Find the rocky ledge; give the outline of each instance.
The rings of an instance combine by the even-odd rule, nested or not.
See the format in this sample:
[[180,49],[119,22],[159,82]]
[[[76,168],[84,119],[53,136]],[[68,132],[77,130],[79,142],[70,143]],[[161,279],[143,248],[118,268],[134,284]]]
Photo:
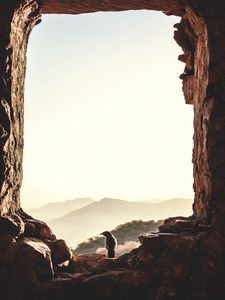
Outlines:
[[[207,248],[202,252],[203,242],[208,239],[209,244],[212,238],[209,232],[204,231],[193,234],[161,233],[153,233],[139,236],[141,246],[126,254],[114,259],[109,259],[102,255],[96,254],[78,255],[74,255],[70,261],[68,266],[59,267],[54,278],[40,285],[32,296],[35,299],[72,299],[76,296],[79,299],[87,300],[92,299],[116,299],[127,300],[138,299],[142,300],[153,299],[161,300],[212,299],[212,294],[217,297],[213,299],[221,299],[219,294],[221,290],[211,282],[205,283],[206,274],[212,273],[213,268],[217,272],[216,260],[212,258],[211,264],[208,264],[208,256],[212,254],[212,249]],[[217,245],[214,249],[219,253],[221,245]],[[203,289],[200,282],[205,284]]]
[[40,300],[64,300],[76,298],[80,300],[98,299],[119,300],[133,299],[146,300],[152,299],[159,300],[214,299],[218,300],[223,299],[225,268],[221,261],[225,261],[225,237],[218,232],[212,231],[210,227],[197,224],[193,219],[173,218],[165,221],[160,231],[139,236],[141,246],[128,253],[114,259],[109,259],[99,254],[80,254],[72,255],[64,240],[58,240],[46,224],[31,217],[21,210],[16,215],[0,217],[0,236],[1,240],[0,257],[1,264],[0,275],[2,286],[1,295],[8,300],[25,300],[29,299]]

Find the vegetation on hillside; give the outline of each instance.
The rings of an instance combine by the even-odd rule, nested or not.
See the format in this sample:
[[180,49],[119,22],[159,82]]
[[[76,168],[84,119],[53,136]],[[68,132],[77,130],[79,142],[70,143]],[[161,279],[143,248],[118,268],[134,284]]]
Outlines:
[[[133,245],[137,244],[138,240],[138,236],[142,233],[146,233],[154,231],[156,231],[163,221],[161,220],[160,220],[156,222],[153,220],[149,221],[135,220],[134,221],[119,225],[113,230],[111,231],[114,236],[116,237],[118,245],[123,245],[127,243],[132,242],[129,244]],[[80,253],[78,254],[87,253],[95,253],[98,249],[103,247],[104,245],[104,237],[100,236],[96,236],[89,238],[87,241],[80,243],[74,251],[74,253]]]

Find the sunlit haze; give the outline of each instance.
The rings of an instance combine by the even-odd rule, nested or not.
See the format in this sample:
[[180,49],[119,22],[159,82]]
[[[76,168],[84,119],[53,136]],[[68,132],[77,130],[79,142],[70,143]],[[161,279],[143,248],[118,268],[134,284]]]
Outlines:
[[43,15],[43,22],[32,31],[28,48],[25,99],[25,128],[24,175],[21,199],[24,207],[35,207],[50,202],[62,201],[79,197],[91,197],[97,200],[104,197],[118,198],[127,200],[180,197],[193,198],[192,182],[193,182],[191,157],[193,144],[193,107],[185,104],[179,75],[183,72],[184,65],[176,58],[183,52],[173,39],[173,25],[180,20],[175,17],[168,17],[158,12],[138,11],[115,13],[96,13],[73,16],[59,15]]

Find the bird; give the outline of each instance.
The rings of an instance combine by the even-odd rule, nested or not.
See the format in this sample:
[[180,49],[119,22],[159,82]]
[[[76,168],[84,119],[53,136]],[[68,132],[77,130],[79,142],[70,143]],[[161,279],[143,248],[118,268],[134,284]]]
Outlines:
[[115,258],[115,249],[117,242],[116,238],[112,235],[112,233],[108,231],[105,231],[100,234],[105,236],[105,245],[108,252],[108,258]]

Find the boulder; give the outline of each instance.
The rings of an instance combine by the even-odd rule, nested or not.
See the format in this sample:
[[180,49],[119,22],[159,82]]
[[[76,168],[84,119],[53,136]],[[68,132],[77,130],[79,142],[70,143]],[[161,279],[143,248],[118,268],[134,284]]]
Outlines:
[[148,278],[145,273],[140,271],[120,270],[115,270],[93,275],[86,279],[82,283],[82,289],[83,299],[96,299],[101,300],[105,299],[112,300],[131,300],[135,299],[142,300],[144,296],[147,300],[146,295],[146,287],[149,285]]
[[45,242],[49,247],[51,250],[51,255],[53,264],[56,265],[63,263],[72,259],[72,252],[64,240],[60,239],[58,240],[50,241],[46,240]]
[[210,226],[211,225],[198,222],[197,220],[191,217],[188,218],[184,217],[173,217],[165,220],[161,226],[159,226],[159,231],[163,233],[174,233],[193,234],[206,231],[206,230],[210,229]]
[[56,238],[49,226],[45,223],[41,221],[31,218],[25,220],[25,228],[24,237],[30,237],[43,240],[48,240],[52,241],[56,240]]
[[14,250],[16,242],[16,240],[10,235],[6,233],[4,233],[0,231],[0,239],[1,243],[0,252],[0,262],[1,264],[5,262],[10,263],[12,262],[14,254]]
[[93,253],[89,254],[75,254],[70,262],[69,267],[69,271],[72,273],[87,272],[91,272],[96,269],[96,268],[105,257],[106,256],[102,254]]
[[191,251],[195,246],[196,239],[196,235],[187,234],[185,235],[169,233],[165,233],[151,234],[152,233],[148,234],[140,235],[139,238],[141,244],[144,249],[150,251],[151,254],[155,257],[159,256],[160,253],[166,251],[166,250],[170,250],[174,252],[184,252]]
[[139,247],[138,251],[133,252],[130,253],[128,261],[128,267],[132,269],[151,270],[154,264],[154,259],[151,253],[150,253],[146,251],[141,247]]
[[45,243],[40,240],[32,238],[24,238],[16,244],[16,250],[15,248],[16,258],[16,262],[19,268],[19,271],[22,276],[25,276],[26,280],[31,283],[35,283],[40,281],[44,281],[53,278],[53,268],[51,258],[51,251]]
[[6,215],[0,216],[0,231],[8,234],[12,236],[13,237],[17,237],[24,233],[24,223],[20,216],[16,214],[8,216],[9,215]]

